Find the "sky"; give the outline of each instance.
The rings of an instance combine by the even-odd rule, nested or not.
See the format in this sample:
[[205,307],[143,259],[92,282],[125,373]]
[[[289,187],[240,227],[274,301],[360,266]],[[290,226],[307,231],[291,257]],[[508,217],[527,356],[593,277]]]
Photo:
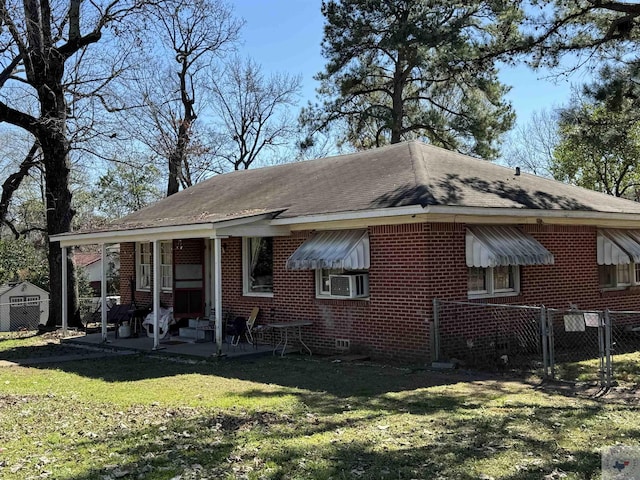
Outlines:
[[[325,61],[321,54],[321,45],[324,19],[320,11],[321,0],[231,0],[235,13],[246,21],[242,34],[243,42],[241,55],[249,56],[262,66],[264,73],[278,72],[302,75],[303,88],[301,106],[315,99],[315,90],[318,84],[312,77],[323,69]],[[572,84],[579,85],[586,81],[584,76],[578,73],[568,78],[560,78],[547,72],[535,72],[523,65],[518,67],[503,67],[500,72],[502,82],[512,87],[507,97],[514,107],[519,124],[526,124],[533,113],[552,109],[567,103],[570,97]]]

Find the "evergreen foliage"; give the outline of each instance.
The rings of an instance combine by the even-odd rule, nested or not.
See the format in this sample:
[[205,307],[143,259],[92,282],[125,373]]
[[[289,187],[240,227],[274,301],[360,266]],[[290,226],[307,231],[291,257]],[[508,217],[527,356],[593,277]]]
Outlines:
[[357,148],[367,148],[414,138],[422,138],[436,145],[486,158],[496,158],[499,137],[513,125],[514,117],[511,107],[502,97],[509,89],[498,81],[497,70],[489,53],[496,44],[515,40],[520,13],[518,7],[502,1],[487,1],[385,0],[378,2],[363,0],[329,0],[322,3],[322,11],[326,19],[322,50],[327,62],[325,70],[316,77],[322,82],[318,92],[323,105],[310,106],[303,111],[301,118],[306,125],[313,124],[319,130],[338,121],[344,128],[341,141]]
[[559,132],[560,140],[555,150],[552,171],[555,178],[615,196],[639,200],[640,170],[640,114],[638,110],[638,97],[635,93],[637,86],[630,76],[629,68],[613,70],[608,67],[602,70],[599,81],[585,87],[583,97],[575,96],[572,104],[560,112]]

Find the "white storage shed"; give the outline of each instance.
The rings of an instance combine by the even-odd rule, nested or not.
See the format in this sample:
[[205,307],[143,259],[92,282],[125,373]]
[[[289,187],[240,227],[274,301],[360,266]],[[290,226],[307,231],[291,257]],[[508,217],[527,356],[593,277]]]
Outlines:
[[37,329],[39,324],[46,324],[49,313],[49,293],[33,284],[25,281],[24,282],[12,283],[0,286],[0,331],[16,331],[25,329],[29,330],[33,330]]

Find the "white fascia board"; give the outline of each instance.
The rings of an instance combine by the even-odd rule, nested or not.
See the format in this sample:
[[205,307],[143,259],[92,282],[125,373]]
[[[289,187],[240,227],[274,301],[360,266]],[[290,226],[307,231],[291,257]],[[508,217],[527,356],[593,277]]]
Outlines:
[[226,228],[239,226],[240,225],[255,224],[259,222],[266,224],[265,221],[269,220],[272,216],[273,212],[261,214],[227,220],[217,221],[214,224],[216,230],[226,229]]
[[562,220],[578,220],[590,223],[607,222],[629,223],[631,225],[640,223],[640,214],[636,213],[603,212],[595,211],[544,210],[513,208],[460,207],[447,206],[430,206],[424,208],[424,214],[436,216],[440,215],[447,216],[459,216],[484,218],[499,217],[506,217],[556,220],[562,222]]
[[208,238],[215,235],[215,231],[214,224],[193,224],[191,225],[185,225],[162,227],[143,228],[139,229],[107,231],[82,234],[61,234],[50,237],[50,242],[59,242],[62,247],[76,246],[94,244],[101,244],[105,243],[112,244],[130,242],[141,242],[159,240],[165,240],[195,238],[201,237]]
[[256,224],[245,225],[241,225],[223,228],[216,228],[215,233],[215,237],[266,237],[287,236],[291,234],[291,229],[287,226],[278,226],[270,225],[266,223],[255,225]]
[[381,224],[387,219],[396,223],[403,223],[403,216],[406,223],[412,223],[418,221],[429,222],[484,223],[495,221],[499,223],[539,223],[540,221],[557,224],[580,224],[591,225],[640,227],[640,214],[630,213],[587,211],[545,210],[514,208],[470,207],[450,206],[428,206],[423,208],[419,205],[412,206],[312,215],[270,220],[271,225],[287,225],[293,230],[302,226],[317,228],[324,223],[328,224],[341,225],[345,228],[355,225],[361,226],[369,224]]
[[232,229],[250,228],[251,224],[258,224],[264,227],[264,235],[255,234],[251,236],[280,236],[289,234],[289,229],[272,227],[267,220],[272,214],[268,213],[210,223],[192,224],[124,230],[108,231],[92,233],[62,234],[50,237],[51,242],[59,241],[62,246],[74,246],[105,243],[112,244],[131,242],[145,242],[159,240],[166,240],[196,238],[206,238],[227,237],[235,234]]
[[358,220],[372,218],[392,217],[406,215],[408,216],[421,214],[425,213],[424,209],[419,205],[358,211],[352,211],[312,215],[300,216],[288,218],[274,219],[269,222],[272,225],[292,225],[331,222],[349,220]]

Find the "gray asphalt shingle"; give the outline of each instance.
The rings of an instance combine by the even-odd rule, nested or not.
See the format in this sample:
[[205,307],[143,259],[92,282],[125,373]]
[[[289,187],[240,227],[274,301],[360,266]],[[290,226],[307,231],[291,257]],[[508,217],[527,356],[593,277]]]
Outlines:
[[112,223],[106,230],[117,230],[155,226],[206,223],[272,212],[275,217],[282,218],[413,205],[581,211],[640,214],[640,204],[525,173],[517,176],[513,169],[439,148],[416,140],[351,154],[218,175]]

